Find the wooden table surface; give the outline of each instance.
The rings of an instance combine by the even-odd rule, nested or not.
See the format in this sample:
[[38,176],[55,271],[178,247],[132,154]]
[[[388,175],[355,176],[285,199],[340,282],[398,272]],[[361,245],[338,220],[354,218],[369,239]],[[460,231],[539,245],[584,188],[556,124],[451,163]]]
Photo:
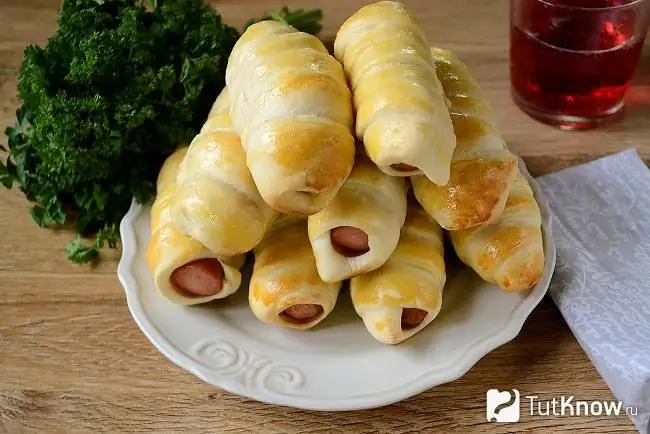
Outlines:
[[[492,424],[485,422],[485,393],[489,387],[517,388],[523,393],[549,397],[574,394],[576,399],[605,400],[615,399],[571,333],[552,301],[547,297],[530,316],[518,338],[481,359],[463,378],[392,406],[366,411],[329,414],[268,406],[219,391],[172,364],[154,349],[130,317],[116,273],[119,252],[109,255],[94,269],[73,265],[66,260],[62,249],[72,235],[39,229],[29,218],[27,202],[18,193],[1,190],[0,204],[0,432],[136,432],[153,431],[342,433],[476,431],[635,431],[627,417],[547,417],[523,415],[520,424]],[[588,132],[563,132],[533,121],[516,108],[509,97],[508,64],[508,2],[504,0],[412,0],[407,2],[421,19],[433,44],[454,50],[473,69],[493,105],[504,134],[511,147],[523,156],[533,175],[541,175],[634,146],[646,161],[650,159],[650,54],[647,45],[628,102],[628,112],[623,120],[606,128]],[[58,0],[0,0],[0,128],[10,124],[18,103],[15,97],[16,76],[26,43],[44,43],[55,28]],[[325,17],[323,37],[331,39],[341,22],[366,2],[355,0],[303,0],[285,2],[292,7],[322,7]],[[281,5],[271,0],[220,0],[214,4],[229,23],[240,26],[246,19]]]

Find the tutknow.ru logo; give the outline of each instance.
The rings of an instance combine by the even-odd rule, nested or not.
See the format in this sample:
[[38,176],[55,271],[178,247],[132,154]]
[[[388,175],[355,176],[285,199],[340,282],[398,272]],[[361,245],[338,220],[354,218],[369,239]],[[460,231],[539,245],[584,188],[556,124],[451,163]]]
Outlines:
[[[638,407],[624,406],[621,401],[591,401],[577,400],[572,396],[563,396],[542,401],[537,395],[526,395],[523,402],[528,405],[527,412],[530,416],[617,416],[622,414],[633,415],[638,415]],[[504,390],[494,389],[488,389],[486,396],[486,419],[491,422],[515,422],[519,421],[522,409],[522,405],[520,393],[517,389]]]

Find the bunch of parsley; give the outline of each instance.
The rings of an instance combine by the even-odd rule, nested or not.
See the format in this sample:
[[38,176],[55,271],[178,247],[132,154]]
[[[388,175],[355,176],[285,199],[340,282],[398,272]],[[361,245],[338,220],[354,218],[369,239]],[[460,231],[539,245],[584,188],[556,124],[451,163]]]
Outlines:
[[[73,225],[79,235],[65,249],[73,262],[83,263],[95,258],[103,246],[116,247],[119,240],[118,224],[134,199],[139,203],[147,203],[155,195],[155,182],[162,163],[178,146],[188,143],[200,128],[214,100],[223,87],[225,70],[229,54],[240,35],[236,29],[225,24],[215,10],[201,0],[159,0],[149,5],[134,0],[64,0],[58,19],[58,29],[44,47],[30,46],[26,48],[19,76],[18,95],[23,104],[17,111],[18,124],[6,130],[9,148],[6,163],[0,162],[0,183],[10,189],[16,182],[28,200],[33,201],[32,217],[42,227]],[[320,30],[320,11],[290,11],[284,8],[277,13],[260,19],[279,19],[307,32],[316,33]],[[95,237],[92,245],[84,247],[80,237]]]

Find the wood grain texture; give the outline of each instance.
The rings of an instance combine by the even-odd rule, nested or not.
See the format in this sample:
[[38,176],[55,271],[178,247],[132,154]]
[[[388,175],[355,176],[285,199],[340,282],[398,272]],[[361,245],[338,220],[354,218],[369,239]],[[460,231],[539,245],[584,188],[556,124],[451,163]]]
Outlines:
[[[523,395],[533,394],[548,398],[574,394],[577,399],[614,399],[549,298],[535,310],[516,339],[485,357],[462,378],[400,403],[375,410],[332,414],[273,407],[234,396],[204,384],[167,360],[153,348],[130,317],[115,271],[120,252],[112,252],[95,270],[67,263],[62,249],[72,234],[38,229],[28,215],[29,206],[18,193],[1,190],[0,199],[0,433],[134,432],[401,433],[458,431],[465,432],[564,432],[634,432],[634,427],[626,417],[594,417],[522,416],[521,423],[497,425],[485,422],[485,392],[489,387],[518,388]],[[507,141],[524,158],[533,175],[541,175],[634,146],[647,162],[650,158],[650,50],[647,45],[633,87],[628,96],[628,110],[621,122],[590,132],[563,132],[534,121],[517,109],[509,97],[508,64],[508,2],[504,0],[406,0],[426,28],[432,43],[455,51],[472,68],[490,100]],[[43,44],[55,29],[58,0],[0,0],[0,128],[12,123],[18,103],[15,96],[17,74],[25,44]],[[323,38],[330,41],[343,20],[368,1],[295,0],[285,2],[292,7],[321,7],[325,15]],[[230,24],[241,26],[248,18],[276,8],[277,2],[258,0],[221,0],[213,3]]]

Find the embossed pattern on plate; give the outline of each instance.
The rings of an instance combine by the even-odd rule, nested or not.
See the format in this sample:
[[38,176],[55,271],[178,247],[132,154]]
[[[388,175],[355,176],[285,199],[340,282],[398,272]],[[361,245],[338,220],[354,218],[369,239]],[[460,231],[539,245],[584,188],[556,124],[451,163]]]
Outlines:
[[203,364],[207,368],[213,370],[223,377],[235,380],[244,387],[262,389],[281,394],[291,392],[302,387],[305,381],[303,373],[295,367],[284,365],[280,365],[268,358],[243,349],[239,349],[234,345],[222,339],[213,340],[209,339],[199,343],[193,347],[193,354],[196,361]]
[[548,202],[521,163],[520,168],[531,184],[542,213],[546,261],[544,275],[540,283],[528,292],[508,294],[481,280],[469,269],[450,262],[441,312],[434,322],[413,338],[397,346],[379,344],[369,335],[352,307],[348,291],[343,289],[333,313],[312,331],[300,332],[269,325],[257,320],[248,307],[247,294],[250,264],[245,265],[242,287],[231,297],[199,306],[183,307],[174,305],[158,294],[146,264],[144,254],[149,237],[150,208],[133,205],[121,224],[123,254],[118,269],[118,275],[125,290],[129,309],[139,327],[158,350],[174,363],[208,383],[232,393],[266,403],[316,410],[357,410],[390,404],[413,396],[438,385],[450,382],[462,376],[479,360],[489,352],[513,339],[519,332],[530,313],[546,293],[555,264],[555,249],[551,233]]

